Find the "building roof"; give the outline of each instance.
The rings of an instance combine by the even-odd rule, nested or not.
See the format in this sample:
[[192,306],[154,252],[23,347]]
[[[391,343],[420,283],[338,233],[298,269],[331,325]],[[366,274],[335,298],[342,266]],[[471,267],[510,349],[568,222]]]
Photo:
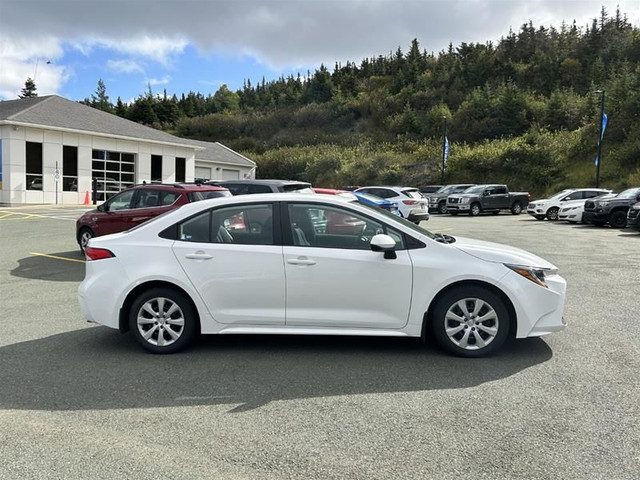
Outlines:
[[212,161],[213,162],[251,167],[255,167],[256,163],[248,158],[240,154],[217,142],[207,142],[189,139],[181,139],[184,141],[198,147],[205,148],[196,153],[196,160]]
[[189,141],[117,116],[55,95],[35,97],[0,102],[0,122],[11,124],[24,124],[62,130],[85,132],[89,134],[108,136],[113,136],[135,140],[191,147],[195,146]]
[[35,97],[6,101],[0,101],[0,123],[40,126],[55,129],[76,131],[94,135],[113,136],[130,139],[136,141],[144,141],[190,147],[196,150],[195,159],[239,166],[255,167],[255,162],[217,142],[207,142],[181,138],[155,129],[56,95],[49,96]]

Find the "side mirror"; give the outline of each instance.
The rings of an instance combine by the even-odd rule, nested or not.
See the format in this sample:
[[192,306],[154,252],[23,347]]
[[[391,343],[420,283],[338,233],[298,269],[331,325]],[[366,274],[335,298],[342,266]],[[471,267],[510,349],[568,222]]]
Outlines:
[[101,212],[107,212],[108,210],[108,205],[104,203],[97,207],[97,210]]
[[377,252],[384,252],[384,259],[396,259],[397,257],[395,250],[396,244],[395,240],[389,236],[384,234],[377,234],[371,239],[370,246],[372,251]]
[[484,191],[483,194],[483,196],[489,196],[490,192],[488,191]]

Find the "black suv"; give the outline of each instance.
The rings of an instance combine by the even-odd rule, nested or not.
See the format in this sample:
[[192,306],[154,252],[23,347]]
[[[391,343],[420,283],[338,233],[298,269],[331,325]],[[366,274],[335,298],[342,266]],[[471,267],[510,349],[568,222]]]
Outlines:
[[228,188],[232,195],[267,193],[293,192],[298,193],[314,193],[311,184],[306,182],[287,180],[263,180],[240,180],[210,181],[205,183]]
[[639,202],[629,208],[627,219],[628,225],[631,228],[640,231],[640,202]]
[[618,228],[625,228],[627,225],[627,215],[631,206],[640,201],[640,187],[625,190],[613,197],[609,197],[601,200],[596,199],[588,200],[585,203],[583,218],[583,223],[590,223],[597,226],[602,226],[609,222],[611,227]]

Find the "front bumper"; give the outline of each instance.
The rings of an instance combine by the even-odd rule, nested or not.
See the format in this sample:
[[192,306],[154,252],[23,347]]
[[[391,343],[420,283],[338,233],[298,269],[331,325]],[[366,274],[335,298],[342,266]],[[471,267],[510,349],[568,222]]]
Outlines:
[[600,222],[604,222],[608,221],[608,213],[602,212],[588,211],[584,211],[582,218],[583,223],[590,223],[593,221]]
[[632,209],[630,209],[628,215],[627,219],[628,221],[628,227],[630,228],[635,229],[640,231],[640,210]]
[[470,207],[470,204],[447,204],[447,210],[450,211],[469,211]]
[[562,330],[567,326],[563,316],[566,299],[567,283],[560,275],[552,275],[547,277],[546,281],[548,288],[541,287],[514,272],[510,272],[496,285],[508,293],[515,309],[518,322],[517,323],[516,338],[538,337]]

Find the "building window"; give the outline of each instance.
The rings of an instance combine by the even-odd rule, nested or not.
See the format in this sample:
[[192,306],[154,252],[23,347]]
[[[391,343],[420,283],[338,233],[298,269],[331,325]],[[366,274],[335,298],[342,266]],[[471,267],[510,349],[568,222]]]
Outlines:
[[42,143],[30,142],[26,142],[26,188],[29,190],[43,190],[43,178],[42,174],[43,170],[43,154]]
[[97,195],[96,201],[103,201],[111,197],[120,191],[135,184],[135,154],[100,150],[92,150],[92,177],[96,179]]
[[77,173],[78,151],[77,147],[73,146],[63,146],[63,155],[62,178],[62,187],[63,191],[77,191]]
[[186,158],[182,157],[176,157],[176,169],[175,178],[176,182],[185,182],[186,180]]
[[162,182],[162,156],[158,155],[151,155],[151,182]]

